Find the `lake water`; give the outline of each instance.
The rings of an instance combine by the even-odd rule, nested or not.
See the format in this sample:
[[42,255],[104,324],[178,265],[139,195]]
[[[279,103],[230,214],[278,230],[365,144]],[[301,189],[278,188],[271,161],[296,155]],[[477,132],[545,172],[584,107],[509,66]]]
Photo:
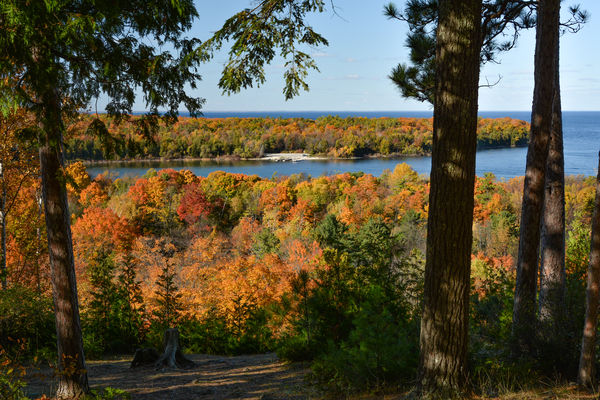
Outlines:
[[[88,172],[93,176],[109,171],[112,176],[143,176],[149,168],[162,169],[160,168],[188,169],[198,176],[206,176],[213,171],[220,170],[233,173],[241,173],[269,178],[276,174],[280,176],[302,173],[313,177],[348,172],[362,172],[378,176],[386,170],[393,170],[397,163],[405,162],[420,174],[429,174],[431,166],[431,157],[404,157],[391,159],[337,160],[318,160],[294,162],[239,161],[233,162],[203,162],[197,161],[149,162],[117,164],[89,167]],[[600,149],[600,112],[563,112],[565,152],[565,174],[570,175],[597,175],[598,153]],[[499,178],[508,178],[524,175],[527,148],[510,148],[478,151],[477,156],[477,175],[481,176],[487,172],[492,172]],[[289,118],[294,117],[315,118],[326,115],[377,117],[431,117],[431,112],[333,112],[224,112],[216,113],[206,112],[205,116],[210,118],[239,117],[276,117]],[[481,117],[494,118],[509,117],[529,121],[531,112],[522,112],[492,111],[494,112],[480,112]]]

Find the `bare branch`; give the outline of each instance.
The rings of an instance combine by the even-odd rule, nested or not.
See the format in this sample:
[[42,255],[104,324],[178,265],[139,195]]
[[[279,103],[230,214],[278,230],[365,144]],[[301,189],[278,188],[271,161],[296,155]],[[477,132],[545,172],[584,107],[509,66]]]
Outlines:
[[485,78],[486,82],[487,83],[483,85],[479,85],[479,88],[491,88],[497,85],[498,85],[502,78],[502,76],[500,75],[498,75],[498,80],[493,83],[490,84],[488,79],[487,77]]

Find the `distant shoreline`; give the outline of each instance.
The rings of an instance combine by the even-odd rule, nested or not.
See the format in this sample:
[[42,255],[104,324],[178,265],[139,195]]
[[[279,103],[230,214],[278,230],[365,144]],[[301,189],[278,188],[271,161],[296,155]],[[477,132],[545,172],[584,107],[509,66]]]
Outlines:
[[[321,161],[335,160],[388,159],[414,157],[430,157],[432,153],[414,154],[404,154],[398,153],[386,155],[378,154],[372,154],[361,157],[333,157],[321,155],[311,155],[307,153],[301,153],[286,152],[282,153],[268,153],[261,157],[255,157],[245,158],[233,155],[227,155],[214,158],[181,157],[175,158],[168,158],[162,157],[134,159],[120,160],[86,160],[80,159],[66,160],[70,163],[77,162],[81,162],[86,166],[93,167],[105,165],[110,165],[146,163],[179,162],[186,163],[201,162],[228,163],[242,161],[259,161],[282,162]],[[526,144],[515,146],[488,146],[476,149],[479,151],[525,147],[528,145]]]
[[80,160],[82,159],[66,160],[69,162],[75,162],[79,161],[88,166],[95,166],[121,164],[152,163],[169,162],[213,162],[217,163],[221,162],[225,163],[241,161],[258,161],[281,162],[319,161],[328,160],[353,160],[377,158],[383,159],[405,157],[416,157],[427,156],[430,154],[416,155],[404,155],[400,154],[385,156],[381,155],[360,157],[348,157],[344,158],[340,157],[316,156],[309,155],[308,153],[269,153],[262,157],[243,158],[238,156],[229,155],[212,158],[183,157],[175,158],[149,158],[122,160]]
[[[433,111],[383,110],[366,111],[346,110],[304,110],[294,111],[276,110],[254,111],[213,111],[205,110],[200,118],[259,118],[263,117],[278,118],[298,118],[315,119],[321,117],[332,115],[337,115],[341,117],[391,118],[406,117],[412,117],[429,118],[433,117]],[[510,117],[530,121],[531,114],[531,110],[479,110],[478,116],[485,118],[495,118]],[[563,114],[582,113],[600,113],[600,110],[592,111],[588,110],[582,111],[563,110]],[[178,115],[184,117],[189,117],[189,113],[183,112]],[[133,115],[143,115],[144,111],[135,111]]]
[[[305,118],[183,118],[172,125],[160,124],[150,132],[145,133],[136,123],[137,117],[115,124],[109,116],[101,115],[100,120],[109,133],[105,136],[89,131],[91,116],[83,116],[69,128],[65,156],[69,160],[81,160],[90,165],[112,164],[116,162],[130,163],[149,162],[181,162],[208,161],[212,162],[249,161],[298,162],[304,160],[354,160],[374,158],[391,158],[411,156],[427,156],[431,153],[433,137],[433,123],[431,118],[414,117],[396,118],[368,118],[329,116],[312,120]],[[504,118],[481,118],[478,124],[478,149],[505,148],[526,145],[530,125],[522,119]]]

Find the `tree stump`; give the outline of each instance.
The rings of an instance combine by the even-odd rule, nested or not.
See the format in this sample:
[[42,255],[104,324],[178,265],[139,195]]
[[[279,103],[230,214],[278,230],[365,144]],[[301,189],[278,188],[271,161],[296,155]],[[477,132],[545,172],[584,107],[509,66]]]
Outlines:
[[130,368],[135,368],[143,366],[154,365],[159,358],[159,353],[153,348],[141,348],[136,350],[133,361],[131,363]]
[[185,357],[181,351],[179,344],[179,333],[177,329],[173,328],[174,329],[166,329],[163,342],[164,348],[164,352],[154,364],[157,369],[169,368],[186,369],[194,367],[195,363]]

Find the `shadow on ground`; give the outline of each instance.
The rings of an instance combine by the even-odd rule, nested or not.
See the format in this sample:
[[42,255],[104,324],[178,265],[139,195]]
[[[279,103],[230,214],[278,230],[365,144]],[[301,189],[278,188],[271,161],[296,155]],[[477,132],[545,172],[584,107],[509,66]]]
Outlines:
[[[111,387],[125,390],[131,394],[133,400],[140,399],[172,400],[195,399],[224,399],[299,400],[319,397],[315,389],[306,384],[305,377],[308,372],[307,366],[302,364],[286,364],[278,360],[275,354],[256,355],[229,357],[198,355],[187,355],[197,364],[194,368],[187,370],[166,370],[158,371],[151,368],[129,369],[131,358],[106,361],[91,361],[87,363],[91,388]],[[44,393],[51,395],[56,384],[49,370],[43,370],[30,376],[26,390],[30,397],[35,398]]]

